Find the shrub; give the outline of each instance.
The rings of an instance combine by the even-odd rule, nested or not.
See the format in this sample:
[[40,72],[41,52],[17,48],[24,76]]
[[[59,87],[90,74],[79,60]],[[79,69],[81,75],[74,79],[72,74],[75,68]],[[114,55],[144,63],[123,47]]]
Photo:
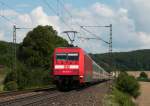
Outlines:
[[141,72],[139,77],[142,78],[148,79],[148,75],[144,72]]
[[139,81],[143,81],[150,82],[150,79],[149,79],[147,74],[145,72],[141,72],[138,78],[136,79]]
[[[7,74],[4,81],[4,87],[6,84],[6,87],[9,85],[7,85],[9,82],[13,82],[12,81],[16,83],[17,85],[17,89],[21,90],[24,89],[30,88],[39,87],[47,86],[51,84],[50,73],[50,71],[42,69],[43,68],[28,68],[23,64],[20,63],[17,68],[16,71],[12,71]],[[8,88],[7,90],[9,90]]]
[[29,78],[30,76],[29,75],[30,71],[22,64],[20,64],[17,69],[17,79],[18,89],[25,89],[29,84]]
[[11,82],[7,82],[4,86],[4,90],[10,91],[17,90],[18,86],[16,82],[17,81],[9,81]]
[[9,82],[11,81],[15,81],[16,83],[17,79],[17,72],[15,71],[11,71],[9,72],[8,72],[4,80],[4,85]]
[[28,76],[26,71],[24,70],[26,70],[23,65],[24,64],[19,63],[17,66],[17,68],[14,72],[14,70],[9,72],[8,74],[7,72],[7,74],[4,81],[4,87],[6,84],[6,87],[8,83],[9,84],[11,82],[15,82],[17,84],[17,88],[19,89],[23,89],[27,84],[27,82]]
[[139,84],[137,80],[132,76],[130,76],[126,73],[120,73],[116,81],[116,88],[121,91],[126,93],[134,97],[135,99],[139,94]]

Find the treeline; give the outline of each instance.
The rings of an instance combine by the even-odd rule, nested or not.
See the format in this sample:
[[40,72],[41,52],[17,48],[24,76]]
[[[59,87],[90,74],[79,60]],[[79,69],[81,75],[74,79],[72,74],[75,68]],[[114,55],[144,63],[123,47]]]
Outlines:
[[91,54],[92,57],[96,62],[107,70],[110,70],[110,66],[113,66],[113,68],[116,68],[121,71],[123,70],[132,71],[149,71],[150,69],[150,50],[149,49],[145,50],[140,50],[128,52],[120,52],[112,53],[111,59],[110,56],[108,53],[102,54]]
[[[68,42],[64,39],[59,36],[58,35],[56,30],[55,30],[50,26],[39,26],[35,28],[32,31],[28,32],[27,36],[24,38],[23,42],[17,45],[17,63],[16,70],[8,70],[10,71],[5,70],[8,72],[3,83],[4,85],[4,89],[7,90],[14,90],[31,88],[36,87],[41,87],[45,86],[50,85],[51,81],[50,74],[50,67],[52,59],[52,54],[54,50],[54,48],[68,46]],[[0,57],[0,65],[2,65],[5,67],[9,67],[9,69],[12,69],[12,63],[14,62],[13,60],[14,58],[12,54],[12,47],[11,43],[0,42],[3,44],[0,44],[0,50],[1,48],[0,54],[2,54]]]

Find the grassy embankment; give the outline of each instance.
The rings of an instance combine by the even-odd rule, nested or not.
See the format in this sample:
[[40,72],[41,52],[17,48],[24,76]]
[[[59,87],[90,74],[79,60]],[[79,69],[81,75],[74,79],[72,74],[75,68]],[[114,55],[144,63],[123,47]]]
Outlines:
[[111,93],[111,94],[105,96],[104,100],[104,104],[103,102],[104,106],[135,106],[135,104],[132,100],[131,96],[130,96],[127,94],[122,92],[115,88],[114,87]]

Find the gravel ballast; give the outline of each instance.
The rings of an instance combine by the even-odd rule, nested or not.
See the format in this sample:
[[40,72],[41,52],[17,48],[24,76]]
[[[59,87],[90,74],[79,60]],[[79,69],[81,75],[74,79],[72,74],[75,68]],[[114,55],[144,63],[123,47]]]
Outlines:
[[49,100],[49,102],[46,102],[48,103],[44,105],[47,106],[45,105],[50,106],[103,106],[102,101],[105,95],[106,94],[107,94],[109,90],[108,91],[109,86],[107,82],[103,83],[102,83],[95,85],[89,87],[81,90],[66,92],[65,94],[58,97],[52,100]]

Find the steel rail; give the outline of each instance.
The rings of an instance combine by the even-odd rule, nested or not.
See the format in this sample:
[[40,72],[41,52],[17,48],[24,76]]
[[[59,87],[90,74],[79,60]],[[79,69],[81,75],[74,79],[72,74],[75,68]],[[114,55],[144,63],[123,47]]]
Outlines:
[[0,102],[0,106],[22,106],[24,104],[36,101],[42,98],[47,96],[48,95],[55,93],[55,90],[57,89],[52,88],[50,89],[39,89],[32,92],[38,93],[37,94],[25,96],[25,97],[18,98],[16,99],[8,100]]
[[43,88],[36,88],[23,90],[17,91],[12,91],[0,92],[0,97],[3,97],[15,95],[23,94],[31,92],[35,92],[47,90],[52,90],[57,88],[55,87],[47,87]]

